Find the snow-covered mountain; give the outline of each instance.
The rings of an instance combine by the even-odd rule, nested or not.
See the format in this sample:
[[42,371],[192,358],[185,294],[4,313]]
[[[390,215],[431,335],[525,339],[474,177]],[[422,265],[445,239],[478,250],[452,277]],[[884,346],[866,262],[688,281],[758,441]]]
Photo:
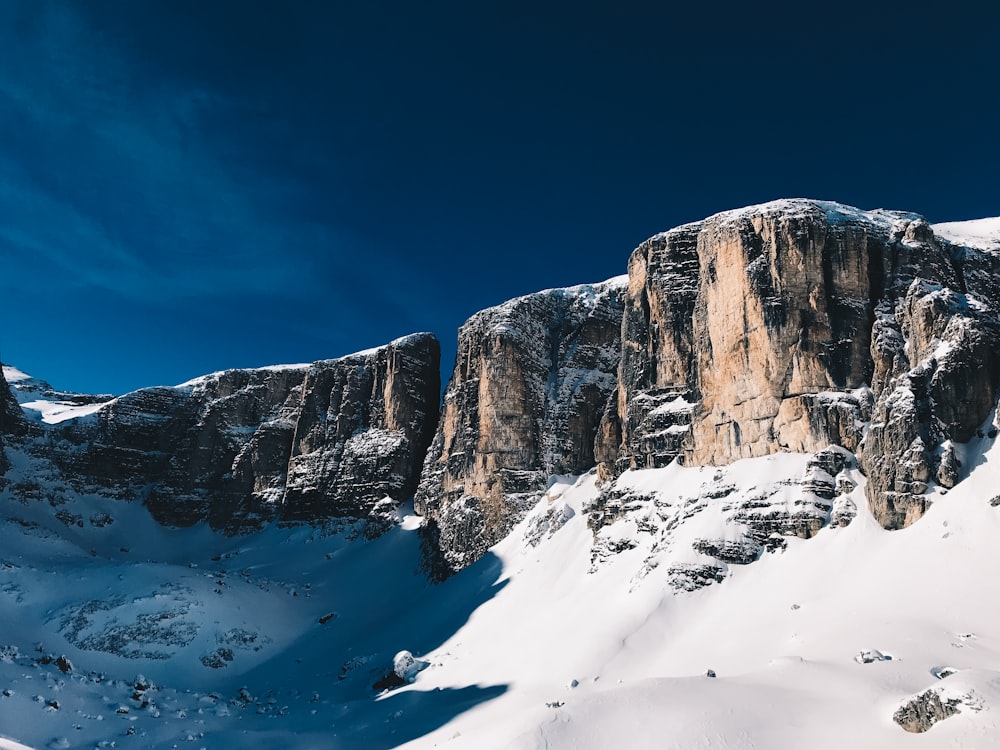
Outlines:
[[542,748],[815,748],[994,747],[1000,708],[1000,547],[997,398],[1000,381],[1000,220],[930,226],[915,214],[857,209],[822,201],[788,200],[731,211],[653,237],[634,251],[625,278],[529,295],[477,314],[459,331],[459,352],[438,420],[436,339],[422,334],[334,361],[222,373],[119,397],[71,395],[7,366],[0,387],[0,747]]

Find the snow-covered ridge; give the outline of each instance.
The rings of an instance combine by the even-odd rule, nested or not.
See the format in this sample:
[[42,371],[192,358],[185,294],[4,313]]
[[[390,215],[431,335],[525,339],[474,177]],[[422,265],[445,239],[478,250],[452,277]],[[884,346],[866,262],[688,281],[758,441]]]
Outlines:
[[495,318],[499,320],[513,313],[522,305],[530,300],[545,297],[567,298],[575,304],[590,308],[594,307],[603,296],[628,287],[628,274],[610,278],[602,282],[545,289],[516,297],[491,307],[485,308],[473,314],[466,323],[466,325],[476,320]]
[[306,371],[312,366],[311,363],[300,363],[298,364],[272,365],[253,368],[234,368],[217,371],[196,377],[172,387],[178,389],[188,389],[198,387],[217,380],[228,375],[239,372],[281,372]]
[[901,222],[909,222],[923,219],[918,213],[881,209],[866,210],[833,201],[802,198],[790,198],[771,201],[719,212],[701,220],[687,223],[657,234],[651,239],[662,239],[671,235],[697,232],[707,225],[724,226],[741,222],[752,216],[770,216],[779,215],[790,218],[811,216],[818,209],[824,212],[827,221],[831,224],[843,224],[847,223],[875,225],[882,229],[889,229]]
[[[803,198],[781,199],[719,212],[701,220],[680,225],[655,235],[654,239],[665,237],[674,233],[683,233],[697,230],[709,223],[723,225],[742,220],[755,215],[781,215],[791,217],[808,214],[818,208],[824,212],[827,220],[832,224],[852,223],[867,223],[889,229],[901,222],[919,221],[925,218],[916,213],[878,208],[867,210],[832,201]],[[1000,251],[1000,216],[973,220],[937,223],[930,226],[935,234],[955,244],[985,250]]]
[[412,345],[416,344],[425,339],[434,337],[434,334],[429,332],[418,332],[395,339],[385,344],[327,360],[321,360],[315,364],[320,364],[326,362],[335,362],[358,358],[368,357],[376,354],[391,347],[396,347]]
[[433,333],[425,332],[420,332],[401,337],[382,345],[332,358],[310,363],[286,364],[280,364],[249,368],[233,368],[205,374],[179,384],[174,388],[189,388],[202,385],[234,372],[278,372],[307,371],[314,366],[326,363],[334,363],[357,358],[369,357],[389,348],[413,344],[427,337],[432,337]]
[[18,383],[28,380],[34,380],[31,376],[12,366],[4,365],[2,368],[3,375],[9,384]]
[[780,215],[790,217],[812,214],[817,208],[824,212],[828,223],[839,224],[851,222],[873,224],[887,228],[900,221],[914,221],[922,218],[916,213],[881,209],[865,210],[832,201],[801,198],[781,199],[717,213],[707,218],[704,223],[725,224],[742,220],[749,216],[758,215]]
[[932,228],[937,235],[955,244],[984,250],[1000,252],[1000,216],[975,220],[934,224]]

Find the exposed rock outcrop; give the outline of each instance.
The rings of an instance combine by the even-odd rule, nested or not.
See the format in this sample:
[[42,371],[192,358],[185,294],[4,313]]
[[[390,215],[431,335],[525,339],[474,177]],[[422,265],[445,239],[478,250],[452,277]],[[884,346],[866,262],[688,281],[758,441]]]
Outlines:
[[477,313],[460,328],[455,368],[446,392],[440,424],[426,459],[415,503],[417,511],[426,516],[430,550],[442,575],[473,562],[511,530],[540,497],[552,475],[581,473],[593,467],[601,450],[608,433],[600,424],[616,389],[624,278],[598,284],[551,290],[525,296]]
[[904,702],[893,714],[893,720],[907,732],[916,733],[926,732],[939,722],[961,713],[963,709],[977,712],[984,708],[981,699],[971,691],[964,693],[942,687],[934,687],[913,696]]
[[822,201],[788,200],[723,213],[657,236],[640,245],[630,258],[617,408],[621,440],[615,463],[617,469],[663,466],[679,455],[687,464],[716,465],[781,451],[815,452],[832,443],[857,453],[868,476],[868,502],[883,526],[899,529],[923,514],[929,481],[952,486],[962,472],[946,443],[967,441],[992,410],[1000,377],[999,256],[986,250],[962,247],[940,240],[921,216],[899,212],[865,211]]
[[626,473],[602,486],[595,500],[586,510],[594,539],[591,553],[592,571],[624,552],[641,549],[642,566],[635,575],[638,582],[657,567],[666,571],[665,581],[677,591],[691,591],[725,579],[732,566],[748,565],[767,553],[786,549],[788,536],[809,540],[828,524],[847,525],[855,500],[862,495],[860,472],[854,455],[842,448],[831,446],[808,457],[800,454],[758,460],[759,473],[746,472],[745,463],[716,468],[671,466],[658,482],[638,473]]
[[417,334],[365,352],[306,365],[218,372],[176,387],[149,388],[127,394],[96,408],[93,414],[46,427],[41,439],[26,442],[25,448],[38,460],[50,460],[75,490],[143,500],[155,518],[166,525],[184,526],[207,520],[212,527],[233,533],[251,530],[270,520],[374,519],[414,494],[421,464],[437,422],[440,386],[438,341],[432,334]]
[[[429,333],[407,337],[379,349],[312,365],[221,372],[175,388],[149,388],[108,401],[57,393],[39,380],[17,386],[85,416],[47,427],[23,417],[5,382],[0,382],[0,440],[20,440],[35,457],[51,461],[76,489],[142,499],[163,523],[185,525],[203,521],[231,532],[256,527],[268,519],[376,518],[410,495],[425,518],[425,541],[438,575],[466,567],[507,534],[538,500],[552,476],[596,470],[605,485],[625,470],[662,467],[677,459],[688,465],[721,465],[780,452],[816,454],[800,506],[769,515],[756,512],[775,503],[752,495],[733,507],[733,521],[754,530],[750,541],[701,539],[699,553],[723,566],[750,559],[776,535],[812,536],[823,524],[847,525],[858,509],[835,456],[849,451],[867,476],[867,502],[883,527],[902,528],[923,515],[934,487],[954,487],[965,471],[956,445],[974,437],[996,404],[1000,367],[1000,240],[978,245],[953,224],[941,235],[914,213],[860,210],[825,201],[785,200],[726,212],[654,236],[631,253],[627,278],[528,295],[476,314],[459,330],[458,353],[437,428],[439,346]],[[685,580],[716,578],[715,567],[682,574]],[[599,528],[611,517],[596,507],[593,521]],[[603,500],[613,512],[618,500],[610,490]]]

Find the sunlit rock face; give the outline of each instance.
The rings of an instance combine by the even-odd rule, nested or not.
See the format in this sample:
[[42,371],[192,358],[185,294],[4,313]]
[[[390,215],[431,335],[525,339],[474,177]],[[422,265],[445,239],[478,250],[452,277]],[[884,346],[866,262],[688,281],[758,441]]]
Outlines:
[[[677,459],[689,465],[721,465],[780,452],[820,454],[831,444],[855,454],[867,477],[867,502],[886,528],[902,528],[923,514],[932,482],[950,488],[964,472],[952,443],[968,440],[991,412],[1000,375],[996,313],[1000,291],[996,253],[943,240],[919,215],[889,211],[864,211],[825,201],[785,200],[722,213],[660,234],[641,244],[629,258],[627,282],[599,294],[557,290],[521,298],[477,314],[460,330],[457,360],[437,433],[426,462],[415,508],[425,515],[430,551],[445,572],[469,565],[522,519],[552,475],[596,469],[602,482],[626,470],[662,467]],[[830,522],[847,523],[852,512],[822,516]],[[620,336],[612,330],[620,315]]]
[[962,473],[949,442],[968,440],[992,409],[998,379],[996,254],[943,241],[920,216],[899,212],[859,210],[823,201],[789,200],[731,211],[657,235],[641,245],[630,258],[617,406],[621,440],[615,460],[617,470],[663,466],[679,456],[690,465],[720,464],[781,451],[814,452],[832,444],[857,452],[869,479],[869,502],[879,521],[888,528],[904,527],[924,513],[928,481],[952,486]]
[[584,473],[595,465],[595,439],[599,442],[602,417],[616,393],[624,278],[603,283],[550,290],[522,297],[477,313],[460,328],[455,367],[445,395],[440,423],[426,460],[414,507],[427,518],[432,555],[443,572],[458,569],[478,559],[520,521],[544,491],[551,475]]

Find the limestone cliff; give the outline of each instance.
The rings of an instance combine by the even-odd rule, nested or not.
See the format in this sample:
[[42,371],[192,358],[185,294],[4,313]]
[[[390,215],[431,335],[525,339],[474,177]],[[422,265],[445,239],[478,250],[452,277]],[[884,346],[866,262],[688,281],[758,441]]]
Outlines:
[[143,500],[154,517],[164,524],[182,526],[208,520],[212,527],[232,533],[251,530],[272,519],[312,521],[339,518],[378,520],[387,497],[392,507],[414,494],[424,454],[436,427],[440,386],[438,341],[432,334],[417,334],[365,352],[306,365],[217,372],[176,387],[147,388],[95,405],[90,414],[48,425],[35,423],[37,437],[21,440],[23,450],[42,466],[49,466],[76,491],[109,494],[127,500]]
[[857,452],[869,479],[869,503],[881,523],[893,529],[911,522],[924,511],[926,485],[932,477],[949,487],[958,477],[948,441],[966,441],[993,407],[1000,374],[996,312],[1000,307],[996,279],[997,255],[972,248],[959,248],[939,239],[921,216],[899,212],[865,211],[822,201],[788,200],[726,212],[655,237],[640,246],[630,258],[617,408],[622,435],[616,462],[618,469],[662,466],[679,456],[688,464],[721,464],[780,451],[815,452],[832,443]]
[[628,284],[622,327],[622,351],[616,404],[617,413],[608,417],[609,421],[617,420],[620,425],[621,451],[608,452],[604,459],[609,465],[616,457],[619,470],[631,468],[656,468],[670,464],[689,442],[690,416],[697,390],[695,362],[696,342],[693,335],[692,320],[699,287],[698,237],[701,224],[691,224],[656,236],[645,242],[634,251],[628,262]]
[[437,426],[440,386],[438,340],[431,335],[406,338],[370,353],[314,365],[307,374],[291,446],[284,514],[286,518],[306,519],[321,515],[347,515],[371,512],[387,495],[396,502],[411,498],[416,489],[423,460]]
[[442,416],[425,463],[415,502],[416,510],[427,517],[431,548],[443,570],[461,568],[482,556],[489,547],[504,537],[537,501],[552,475],[581,473],[595,466],[595,443],[604,412],[616,389],[624,279],[615,279],[605,283],[545,291],[522,297],[475,314],[460,329],[455,367],[445,395]]

